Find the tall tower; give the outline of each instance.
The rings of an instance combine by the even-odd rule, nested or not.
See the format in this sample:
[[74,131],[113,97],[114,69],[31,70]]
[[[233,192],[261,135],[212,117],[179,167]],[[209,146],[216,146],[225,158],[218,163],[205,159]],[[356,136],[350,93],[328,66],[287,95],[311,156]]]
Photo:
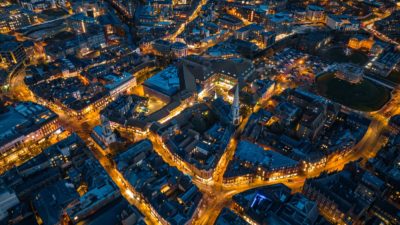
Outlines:
[[111,125],[107,117],[103,115],[99,116],[102,118],[100,118],[102,125],[101,123],[102,129],[102,134],[106,136],[111,134],[112,132]]
[[132,1],[129,1],[128,4],[128,9],[130,17],[133,18],[134,14],[134,7],[135,7]]
[[239,125],[240,121],[240,110],[239,93],[239,85],[238,83],[235,89],[235,93],[232,105],[231,111],[232,121],[233,125]]
[[101,115],[101,119],[102,125],[101,124],[102,130],[102,138],[106,145],[108,145],[114,142],[116,142],[116,136],[113,132],[111,126],[111,124],[107,117]]

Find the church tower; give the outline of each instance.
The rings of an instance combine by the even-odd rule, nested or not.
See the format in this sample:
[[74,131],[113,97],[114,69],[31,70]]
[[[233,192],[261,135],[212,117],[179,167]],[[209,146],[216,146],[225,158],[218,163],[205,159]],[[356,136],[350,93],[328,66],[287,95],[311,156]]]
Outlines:
[[240,121],[240,110],[239,93],[239,83],[235,88],[235,92],[233,101],[231,111],[232,122],[235,126],[239,125]]
[[103,140],[106,144],[107,145],[112,144],[110,143],[116,142],[116,136],[113,132],[110,121],[105,116],[101,115],[101,119],[102,125],[101,124],[102,130],[102,136]]
[[100,116],[100,117],[102,128],[102,134],[106,136],[110,135],[112,132],[111,125],[108,119],[108,118],[103,115]]

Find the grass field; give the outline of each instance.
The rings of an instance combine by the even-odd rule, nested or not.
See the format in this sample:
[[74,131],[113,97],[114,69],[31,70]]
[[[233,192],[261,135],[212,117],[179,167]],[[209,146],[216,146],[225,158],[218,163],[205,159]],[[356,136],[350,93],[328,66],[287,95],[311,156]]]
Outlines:
[[343,48],[341,47],[333,47],[328,49],[323,53],[323,54],[325,58],[329,61],[337,63],[352,63],[360,65],[365,65],[368,61],[368,56],[365,54],[361,52],[357,51],[352,51],[351,55],[346,55]]
[[390,97],[390,90],[382,86],[379,86],[371,81],[365,80],[358,84],[352,84],[346,81],[335,78],[333,73],[327,73],[318,77],[316,81],[318,90],[319,93],[327,98],[346,106],[357,110],[364,111],[375,111],[381,108],[385,103],[389,101]]

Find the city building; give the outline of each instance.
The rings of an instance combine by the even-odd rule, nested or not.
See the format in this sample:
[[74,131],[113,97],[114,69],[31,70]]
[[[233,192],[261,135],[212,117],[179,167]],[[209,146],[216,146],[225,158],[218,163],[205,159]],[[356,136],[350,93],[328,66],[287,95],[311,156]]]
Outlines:
[[216,87],[224,89],[232,90],[235,85],[240,81],[245,80],[254,75],[255,69],[253,63],[249,60],[241,58],[234,58],[222,59],[208,60],[201,57],[191,56],[183,59],[184,73],[185,71],[184,77],[194,77],[195,82],[199,86],[205,91],[210,92]]
[[397,115],[392,116],[389,121],[389,125],[393,128],[398,131],[400,131],[400,115],[397,114]]
[[[383,195],[386,185],[383,181],[371,173],[360,168],[357,163],[351,163],[345,167],[344,171],[337,173],[323,176],[313,179],[307,180],[303,188],[303,193],[308,197],[316,202],[320,210],[330,222],[335,223],[352,224],[364,221],[368,216],[368,211],[372,205],[376,205],[375,209],[376,215],[383,214],[383,211],[380,211],[378,202],[373,204],[374,201],[379,199]],[[399,218],[394,218],[390,221],[395,221]]]
[[178,58],[186,57],[188,54],[188,46],[185,44],[181,42],[176,42],[171,45],[171,50],[175,57]]
[[399,11],[394,11],[390,16],[382,20],[376,21],[374,25],[378,31],[379,31],[392,38],[396,40],[400,40],[400,35],[398,31],[400,28],[399,26],[400,22],[399,15],[400,15]]
[[18,5],[11,5],[4,7],[0,7],[0,33],[8,33],[30,25],[34,23],[37,19],[37,18],[38,17],[28,10],[22,8],[17,6]]
[[229,183],[240,182],[240,178],[244,176],[244,182],[249,182],[256,179],[267,180],[272,180],[286,177],[289,178],[298,174],[300,170],[300,163],[272,150],[266,150],[260,146],[247,141],[240,141],[237,146],[233,159],[230,163],[224,176],[224,180]]
[[106,87],[97,82],[87,84],[85,79],[81,79],[80,77],[71,77],[69,78],[65,78],[49,79],[44,82],[38,82],[30,85],[30,88],[42,104],[48,105],[47,104],[65,111],[70,115],[83,116],[98,109],[104,108],[110,100],[110,94]]
[[170,55],[171,51],[171,46],[172,44],[168,41],[163,40],[161,39],[157,39],[159,40],[155,40],[152,44],[152,48],[155,50],[156,54],[163,56],[167,56]]
[[253,39],[252,36],[256,38],[254,39],[258,39],[258,38],[264,30],[264,28],[263,27],[256,24],[251,24],[246,26],[245,26],[235,31],[235,38],[243,40],[248,40],[249,38]]
[[175,95],[180,89],[180,81],[178,75],[178,69],[174,66],[170,66],[146,80],[143,85],[145,94],[149,96],[154,96],[166,102],[170,102],[173,95]]
[[36,195],[33,202],[33,206],[38,216],[43,223],[44,224],[58,224],[63,218],[64,209],[71,203],[79,198],[79,194],[77,193],[75,188],[72,184],[65,181],[59,181],[43,189]]
[[381,53],[375,61],[373,61],[371,66],[370,67],[369,71],[370,71],[375,74],[385,77],[387,77],[392,71],[400,61],[400,52],[394,49],[394,47],[388,47]]
[[320,213],[316,203],[300,193],[292,194],[290,188],[282,184],[275,184],[269,186],[251,189],[233,196],[233,209],[243,217],[248,218],[256,223],[261,224],[265,223],[270,224],[292,224],[296,225],[305,224],[324,224],[326,222]]
[[[226,150],[232,138],[234,131],[232,124],[232,120],[228,119],[224,120],[216,120],[216,117],[220,118],[224,118],[227,114],[222,113],[217,115],[213,109],[215,107],[213,103],[211,107],[205,104],[196,105],[186,109],[177,116],[170,120],[170,122],[162,125],[155,131],[168,150],[174,155],[174,159],[177,163],[186,162],[187,166],[201,175],[206,178],[211,177],[214,170],[222,155]],[[229,105],[227,109],[229,112]]]
[[100,223],[113,224],[122,224],[126,225],[131,224],[143,225],[145,224],[143,216],[137,208],[133,206],[126,200],[122,197],[120,197],[109,204],[101,210],[95,213],[83,220],[84,224],[95,225]]
[[41,1],[35,0],[20,0],[19,3],[22,7],[28,9],[32,11],[40,11],[57,7],[56,4],[56,0],[39,0]]
[[[354,145],[363,137],[369,125],[369,120],[351,113],[341,111],[340,105],[331,102],[319,96],[300,89],[289,91],[278,97],[269,100],[271,107],[261,110],[252,114],[249,118],[241,136],[242,139],[247,140],[267,148],[271,148],[288,157],[294,160],[304,162],[302,169],[309,171],[323,167],[328,159],[336,157],[342,157],[350,152]],[[341,126],[335,126],[340,122]]]
[[110,178],[106,179],[96,187],[90,190],[78,199],[78,201],[75,201],[68,205],[68,206],[65,210],[68,217],[73,224],[76,224],[92,215],[99,210],[118,198],[120,194],[119,190],[113,182],[111,182]]
[[[22,202],[32,202],[32,207],[36,215],[37,220],[44,224],[57,224],[63,221],[75,223],[87,219],[93,219],[92,216],[112,202],[119,198],[120,194],[119,190],[114,184],[101,165],[93,156],[88,148],[83,141],[78,135],[73,134],[45,149],[40,154],[26,162],[8,171],[0,177],[0,182],[13,190]],[[129,214],[120,218],[121,220],[128,219]]]
[[116,98],[120,95],[124,93],[131,88],[137,86],[137,81],[136,77],[131,74],[127,72],[123,72],[121,76],[114,76],[113,74],[107,75],[103,78],[105,78],[111,81],[105,85],[105,88],[109,90],[111,98],[115,99]]
[[357,50],[361,49],[369,51],[371,50],[375,43],[373,37],[365,38],[367,37],[357,36],[349,39],[348,46],[350,48]]
[[9,154],[13,154],[14,151],[18,151],[18,148],[22,147],[30,142],[37,142],[60,129],[60,125],[58,121],[58,116],[48,109],[43,106],[30,102],[21,102],[11,106],[7,107],[6,111],[0,114],[0,120],[2,125],[0,131],[0,153],[5,155]]
[[5,187],[1,187],[0,198],[0,221],[2,221],[8,217],[8,210],[15,206],[19,204],[19,200],[14,191],[11,190]]
[[2,42],[0,45],[0,64],[4,64],[10,66],[24,62],[26,58],[26,54],[23,46],[22,43],[14,42],[9,41],[11,42]]
[[335,73],[335,77],[339,78],[340,79],[345,80],[353,84],[359,83],[362,81],[364,72],[363,68],[360,67],[354,64],[349,63],[345,63],[343,64],[338,64],[337,66],[337,70]]
[[121,95],[115,100],[109,104],[102,110],[100,114],[105,117],[109,119],[112,128],[121,128],[131,130],[135,133],[145,133],[147,130],[147,123],[144,118],[148,111],[148,99],[146,98],[135,95]]
[[140,197],[143,197],[146,201],[150,203],[152,209],[156,216],[162,218],[169,223],[174,224],[184,224],[190,219],[199,203],[202,196],[197,187],[194,185],[189,177],[181,172],[175,167],[171,167],[162,160],[161,157],[154,152],[151,142],[147,139],[139,142],[134,146],[119,154],[115,159],[116,167],[123,175],[133,188],[140,193]]
[[344,15],[338,15],[328,14],[326,18],[326,25],[330,28],[334,30],[347,31],[358,31],[360,28],[360,21],[359,21],[354,18],[350,16]]
[[313,22],[324,22],[325,20],[325,12],[324,8],[314,5],[308,5],[306,9],[306,19]]
[[267,31],[268,30],[273,31],[277,33],[278,34],[283,33],[287,33],[291,31],[292,25],[294,21],[294,20],[291,16],[284,12],[279,12],[279,13],[267,15],[266,22]]
[[222,14],[224,15],[220,15],[218,19],[218,25],[222,27],[227,29],[234,30],[238,29],[242,24],[242,22],[240,19],[235,17],[228,14]]
[[272,31],[267,31],[269,32],[264,32],[261,34],[263,38],[263,43],[265,47],[269,47],[273,45],[275,43],[276,37],[276,33]]
[[102,115],[101,118],[101,125],[95,126],[93,129],[92,137],[94,138],[94,139],[103,149],[107,147],[112,143],[116,142],[117,140],[116,134],[113,131],[111,127],[111,123],[110,123],[109,119]]
[[215,225],[228,225],[234,223],[232,224],[243,225],[247,225],[248,223],[238,215],[236,214],[231,210],[227,208],[224,208],[219,215],[215,223]]

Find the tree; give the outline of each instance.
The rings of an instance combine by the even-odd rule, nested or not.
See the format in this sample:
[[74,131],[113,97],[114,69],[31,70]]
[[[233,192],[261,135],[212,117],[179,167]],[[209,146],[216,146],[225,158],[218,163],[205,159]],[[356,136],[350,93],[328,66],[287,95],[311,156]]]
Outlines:
[[114,155],[119,154],[117,153],[121,152],[126,149],[126,147],[124,143],[118,142],[114,142],[109,145],[109,149],[111,154]]

